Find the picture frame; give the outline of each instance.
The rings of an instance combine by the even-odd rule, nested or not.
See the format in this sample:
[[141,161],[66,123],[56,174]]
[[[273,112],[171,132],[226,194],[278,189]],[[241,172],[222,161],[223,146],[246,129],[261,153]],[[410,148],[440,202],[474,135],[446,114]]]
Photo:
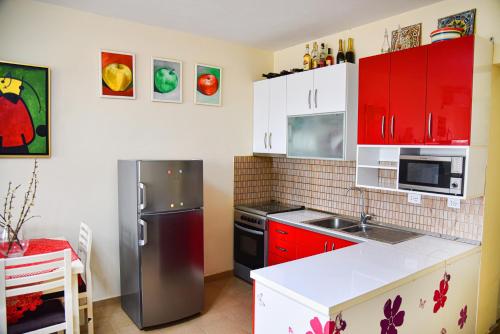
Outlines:
[[0,103],[3,113],[0,113],[0,158],[51,158],[51,74],[50,67],[5,61],[0,61]]
[[135,59],[135,54],[127,52],[115,51],[111,50],[101,49],[99,54],[100,58],[99,65],[99,96],[107,98],[134,99],[136,98],[136,82]]
[[196,63],[194,71],[194,103],[198,105],[218,106],[222,106],[222,68],[220,67],[204,64]]
[[476,10],[475,8],[466,11],[438,19],[438,28],[451,27],[459,27],[464,29],[464,33],[463,36],[467,36],[474,35],[475,31],[475,26]]
[[396,47],[399,31],[399,29],[393,30],[391,34],[391,51],[395,51],[407,49],[420,46],[422,38],[422,23],[415,24],[401,28],[401,38],[400,42],[402,47],[398,49]]
[[156,57],[151,57],[151,99],[153,102],[176,103],[183,103],[183,80],[182,61],[172,59]]

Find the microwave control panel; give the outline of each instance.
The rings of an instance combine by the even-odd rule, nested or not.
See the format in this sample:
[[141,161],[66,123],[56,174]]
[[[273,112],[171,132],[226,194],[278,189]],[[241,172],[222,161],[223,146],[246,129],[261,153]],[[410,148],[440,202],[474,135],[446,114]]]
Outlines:
[[464,165],[463,167],[464,161],[464,157],[452,157],[451,164],[451,169],[450,173],[453,174],[459,174],[459,175],[463,174],[464,170]]

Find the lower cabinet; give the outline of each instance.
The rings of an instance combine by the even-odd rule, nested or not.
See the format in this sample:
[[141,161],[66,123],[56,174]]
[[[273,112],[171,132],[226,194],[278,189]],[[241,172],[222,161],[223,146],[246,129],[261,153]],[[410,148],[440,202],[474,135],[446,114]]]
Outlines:
[[310,231],[305,229],[299,228],[276,222],[270,220],[269,224],[268,265],[273,265],[282,263],[315,255],[326,252],[335,250],[355,244],[354,242],[320,233]]

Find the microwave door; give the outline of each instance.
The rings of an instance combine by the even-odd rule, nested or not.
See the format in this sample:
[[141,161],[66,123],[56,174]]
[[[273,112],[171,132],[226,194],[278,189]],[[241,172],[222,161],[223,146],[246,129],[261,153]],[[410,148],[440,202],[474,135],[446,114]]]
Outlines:
[[451,161],[443,160],[430,160],[408,159],[400,159],[399,188],[403,189],[432,192],[450,194],[450,183]]

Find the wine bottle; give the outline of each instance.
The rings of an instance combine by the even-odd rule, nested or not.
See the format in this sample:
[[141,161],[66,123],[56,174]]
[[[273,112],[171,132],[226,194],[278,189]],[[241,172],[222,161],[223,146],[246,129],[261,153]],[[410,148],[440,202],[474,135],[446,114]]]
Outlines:
[[326,66],[326,59],[325,44],[323,43],[321,43],[321,48],[319,58],[319,67],[323,67]]
[[312,60],[312,68],[314,69],[318,67],[319,65],[319,61],[318,46],[317,42],[314,42],[313,45],[313,49],[311,54]]
[[328,54],[325,61],[326,61],[326,65],[329,66],[334,64],[334,59],[332,55],[332,49],[330,48],[328,48]]
[[337,64],[344,63],[345,63],[345,55],[343,49],[343,40],[341,39],[339,39],[339,50],[337,54]]
[[384,40],[381,49],[381,53],[389,53],[390,51],[390,47],[389,43],[388,34],[387,28],[385,29]]
[[346,57],[346,61],[350,63],[355,63],[355,55],[353,47],[353,38],[348,38],[348,45],[347,50],[345,55]]
[[312,65],[311,62],[311,56],[309,53],[309,44],[306,44],[306,49],[305,53],[303,57],[303,68],[305,71],[310,70]]

